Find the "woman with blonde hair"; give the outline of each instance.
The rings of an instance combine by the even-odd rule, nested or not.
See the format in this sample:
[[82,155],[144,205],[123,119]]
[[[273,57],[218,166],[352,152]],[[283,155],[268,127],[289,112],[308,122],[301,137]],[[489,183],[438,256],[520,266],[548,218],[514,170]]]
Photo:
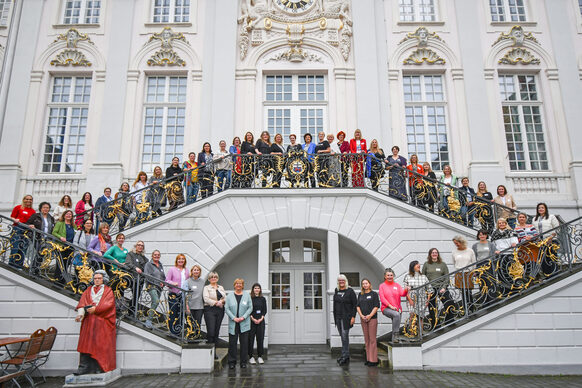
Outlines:
[[189,273],[186,267],[187,263],[186,256],[183,254],[177,254],[175,261],[175,265],[169,269],[166,275],[166,282],[174,286],[169,288],[168,298],[169,308],[169,319],[168,323],[170,332],[174,335],[180,336],[183,324],[182,299],[183,297],[182,290],[188,290],[188,283]]
[[188,294],[187,313],[189,313],[199,329],[201,328],[203,312],[204,312],[203,292],[205,281],[201,276],[202,274],[202,269],[200,265],[196,264],[192,266],[187,284],[187,288],[190,292]]
[[205,286],[203,291],[204,309],[204,319],[206,323],[207,331],[207,343],[216,343],[218,338],[221,324],[224,316],[224,308],[226,296],[226,292],[222,286],[218,284],[219,276],[216,272],[210,272],[208,275],[208,280],[209,284]]
[[362,138],[362,133],[360,129],[356,129],[354,133],[354,138],[350,140],[350,153],[359,155],[352,155],[352,187],[364,187],[364,158],[358,154],[367,154],[367,147],[366,140]]
[[452,240],[456,248],[452,252],[452,256],[455,270],[465,269],[461,272],[457,272],[455,275],[455,286],[462,291],[464,296],[465,306],[468,309],[474,309],[473,302],[472,290],[474,286],[472,276],[472,271],[475,267],[467,267],[470,265],[476,263],[476,257],[474,251],[467,247],[467,241],[462,235],[456,235]]
[[349,346],[349,331],[355,321],[357,302],[357,298],[353,289],[349,287],[347,278],[344,274],[340,274],[337,279],[337,287],[334,294],[333,301],[333,306],[334,322],[339,334],[341,338],[342,346],[341,356],[337,360],[338,364],[341,366],[349,363],[350,359]]
[[240,367],[244,369],[247,365],[250,325],[250,317],[253,306],[250,294],[244,290],[244,279],[238,278],[233,281],[234,292],[228,294],[226,300],[225,311],[229,318],[228,333],[229,331],[229,340],[228,357],[229,369],[234,369],[237,361],[237,342],[240,342]]

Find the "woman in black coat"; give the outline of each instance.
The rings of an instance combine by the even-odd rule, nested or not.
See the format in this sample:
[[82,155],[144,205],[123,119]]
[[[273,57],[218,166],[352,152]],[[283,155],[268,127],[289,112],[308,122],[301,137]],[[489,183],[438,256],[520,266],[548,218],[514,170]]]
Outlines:
[[333,301],[333,307],[334,321],[340,335],[342,344],[342,349],[341,356],[337,359],[338,365],[343,365],[348,364],[350,360],[349,349],[349,330],[353,325],[355,321],[357,302],[357,298],[355,293],[352,288],[349,287],[346,275],[340,274],[337,280],[337,287],[335,290]]

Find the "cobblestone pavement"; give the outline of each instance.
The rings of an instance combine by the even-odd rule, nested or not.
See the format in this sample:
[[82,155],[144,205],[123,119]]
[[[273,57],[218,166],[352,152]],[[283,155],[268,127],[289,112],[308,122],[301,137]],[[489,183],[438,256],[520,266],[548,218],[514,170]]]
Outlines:
[[[352,361],[349,366],[339,367],[326,346],[295,346],[271,346],[265,364],[261,366],[248,366],[246,370],[237,367],[233,372],[227,367],[210,375],[157,375],[124,377],[108,387],[151,387],[158,388],[169,387],[173,388],[192,387],[255,387],[259,388],[312,387],[330,388],[349,387],[435,387],[513,387],[518,386],[551,388],[582,387],[582,376],[560,376],[556,377],[493,375],[417,371],[388,373],[388,370],[364,366],[361,356],[352,354]],[[42,387],[61,387],[65,378],[50,378]]]

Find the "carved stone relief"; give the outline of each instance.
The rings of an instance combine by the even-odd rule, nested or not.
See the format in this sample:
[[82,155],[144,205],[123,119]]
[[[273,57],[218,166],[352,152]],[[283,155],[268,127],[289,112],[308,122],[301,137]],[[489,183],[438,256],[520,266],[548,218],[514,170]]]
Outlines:
[[513,40],[513,46],[517,46],[520,47],[524,45],[525,40],[532,41],[534,43],[539,44],[537,40],[531,32],[525,32],[521,26],[517,25],[512,27],[509,33],[501,33],[498,39],[494,42],[492,46],[494,46],[498,43],[504,40]]
[[493,44],[494,47],[496,44],[505,40],[511,40],[512,42],[511,49],[508,50],[503,57],[499,59],[498,63],[501,64],[515,65],[519,64],[528,65],[532,64],[536,65],[540,64],[540,59],[536,58],[531,52],[524,47],[525,41],[529,41],[538,45],[540,44],[531,32],[525,32],[521,26],[517,25],[512,27],[508,33],[501,33],[498,39]]
[[284,34],[286,35],[289,48],[286,52],[277,54],[281,60],[295,61],[312,60],[302,48],[305,36],[336,46],[346,62],[349,60],[352,44],[352,23],[350,5],[352,0],[240,0],[239,29],[239,54],[240,60],[244,60],[252,49],[261,45]]
[[88,67],[92,65],[92,64],[78,48],[78,42],[84,41],[92,45],[93,43],[87,34],[83,34],[74,28],[70,28],[66,33],[58,35],[53,43],[61,41],[66,42],[66,48],[57,54],[55,58],[49,63],[54,66],[83,66]]
[[407,34],[399,43],[399,45],[411,40],[416,40],[416,48],[403,62],[404,65],[420,65],[424,63],[432,65],[436,64],[438,65],[442,65],[446,63],[445,59],[439,56],[435,51],[428,47],[431,41],[435,40],[441,42],[445,42],[434,32],[429,32],[427,28],[423,26],[416,28],[416,31]]
[[178,40],[188,44],[188,42],[182,33],[176,33],[169,27],[165,27],[160,33],[155,33],[151,36],[146,45],[156,40],[160,42],[161,49],[157,51],[148,59],[147,64],[150,66],[185,66],[186,62],[179,56],[173,48],[173,41]]
[[505,54],[499,61],[500,64],[508,64],[510,65],[523,64],[527,65],[532,64],[540,64],[540,59],[536,58],[531,52],[524,48],[516,47],[518,48],[514,48]]
[[403,64],[408,65],[419,65],[425,62],[429,64],[439,64],[441,65],[447,62],[442,58],[434,51],[428,48],[422,47],[424,48],[419,48],[411,53],[411,55],[403,61]]

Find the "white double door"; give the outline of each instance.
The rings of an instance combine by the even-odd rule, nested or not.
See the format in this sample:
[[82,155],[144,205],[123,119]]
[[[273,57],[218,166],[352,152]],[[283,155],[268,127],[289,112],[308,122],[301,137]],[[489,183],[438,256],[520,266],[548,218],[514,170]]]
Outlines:
[[321,344],[326,342],[326,317],[325,274],[323,270],[316,269],[283,268],[271,270],[270,275],[271,303],[270,302],[269,343],[276,344]]

